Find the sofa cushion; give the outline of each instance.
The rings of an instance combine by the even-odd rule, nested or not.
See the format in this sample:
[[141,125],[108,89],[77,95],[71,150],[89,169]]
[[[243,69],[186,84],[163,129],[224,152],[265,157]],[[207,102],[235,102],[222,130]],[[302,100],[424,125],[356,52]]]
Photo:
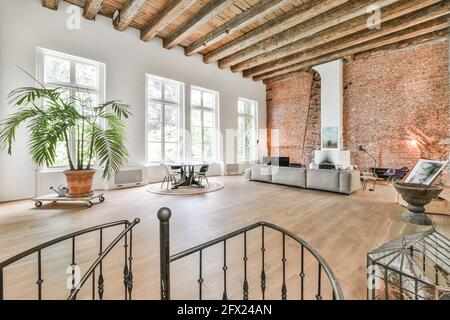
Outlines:
[[307,172],[306,183],[307,181],[307,188],[312,189],[322,190],[336,192],[340,192],[339,185],[340,171],[336,170],[318,169],[308,169]]
[[339,192],[347,194],[350,194],[360,189],[361,188],[360,177],[360,172],[357,170],[343,170],[341,171],[340,172],[340,183]]
[[277,167],[272,167],[272,181],[273,183],[304,188],[306,188],[306,168]]
[[272,182],[272,175],[271,166],[263,165],[254,165],[253,167],[252,165],[251,176],[251,180],[253,181]]

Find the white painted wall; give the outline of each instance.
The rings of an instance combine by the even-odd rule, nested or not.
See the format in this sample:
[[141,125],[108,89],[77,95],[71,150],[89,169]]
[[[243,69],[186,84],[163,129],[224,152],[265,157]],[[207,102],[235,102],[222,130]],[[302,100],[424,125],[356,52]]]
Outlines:
[[315,151],[315,158],[314,162],[317,164],[327,160],[331,161],[334,165],[342,165],[343,168],[347,168],[351,166],[350,151],[345,151],[343,143],[343,59],[333,61],[313,67],[321,76],[321,133],[324,127],[338,127],[338,150],[329,149],[325,149]]
[[[59,11],[54,11],[41,7],[41,0],[0,0],[1,5],[0,18],[0,119],[14,110],[8,105],[5,96],[14,88],[34,84],[30,79],[17,69],[16,65],[36,74],[36,47],[41,47],[106,63],[106,99],[120,99],[132,106],[134,115],[127,123],[129,140],[127,145],[130,153],[130,165],[145,165],[144,115],[145,109],[145,73],[153,74],[185,83],[186,92],[191,84],[220,92],[220,129],[224,137],[227,129],[237,128],[237,98],[242,97],[258,101],[259,129],[266,129],[266,118],[265,85],[244,78],[239,74],[233,74],[228,70],[219,70],[216,64],[207,65],[202,62],[201,56],[186,57],[180,47],[170,50],[163,49],[161,39],[155,39],[148,43],[142,42],[139,38],[139,32],[135,29],[119,32],[113,29],[111,20],[100,16],[94,21],[81,19],[81,30],[70,30],[66,28],[68,3],[61,1]],[[30,159],[26,145],[26,131],[22,128],[18,133],[12,156],[7,155],[5,151],[0,153],[0,201],[34,197],[38,190],[46,190],[48,185],[36,178],[36,168]],[[62,173],[57,173],[57,178],[51,177],[52,184],[63,181]],[[221,159],[224,158],[226,141],[221,146]],[[185,101],[189,101],[188,93]],[[185,118],[189,119],[188,111]]]

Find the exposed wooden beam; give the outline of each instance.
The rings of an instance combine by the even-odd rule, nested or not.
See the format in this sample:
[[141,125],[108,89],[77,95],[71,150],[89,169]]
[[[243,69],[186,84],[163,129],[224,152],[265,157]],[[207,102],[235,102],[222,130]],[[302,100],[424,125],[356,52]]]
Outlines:
[[94,20],[96,16],[100,10],[103,2],[103,0],[88,0],[85,5],[83,14],[84,18],[88,19],[89,20]]
[[309,60],[337,51],[345,49],[409,28],[439,18],[448,14],[447,3],[440,3],[434,5],[426,10],[421,10],[393,20],[383,23],[382,28],[373,30],[368,29],[343,38],[325,44],[306,51],[302,51],[286,57],[272,61],[244,71],[244,77],[255,76]]
[[[367,17],[372,13],[367,13],[361,16],[344,23],[339,24],[331,28],[323,29],[323,24],[318,21],[314,24],[313,22],[304,25],[304,32],[300,31],[295,37],[301,39],[272,51],[264,53],[236,64],[231,67],[232,72],[238,72],[247,69],[294,54],[294,53],[310,49],[318,45],[328,42],[333,41],[348,35],[367,29]],[[391,20],[424,8],[442,1],[443,0],[402,0],[399,2],[385,7],[383,11],[381,24]],[[315,30],[324,30],[307,37],[304,36],[315,32]],[[284,40],[282,43],[289,41]],[[232,59],[231,55],[229,58]]]
[[141,8],[147,0],[128,0],[125,4],[123,8],[119,13],[113,20],[113,24],[115,29],[120,31],[124,31],[130,24],[134,19],[139,12]]
[[180,26],[173,32],[167,37],[163,40],[164,47],[168,49],[172,48],[180,43],[190,35],[198,30],[202,26],[223,10],[231,5],[235,0],[215,0],[208,2],[195,14],[189,18],[187,22],[186,22]]
[[236,52],[244,49],[263,40],[310,19],[350,1],[351,0],[326,0],[322,1],[316,0],[311,0],[311,1],[278,17],[278,18],[273,19],[250,32],[206,54],[203,59],[205,63],[211,63],[216,61]]
[[42,0],[42,6],[53,10],[57,10],[58,8],[59,0]]
[[197,1],[195,0],[171,0],[166,6],[149,25],[144,28],[141,32],[140,38],[144,41],[149,41],[153,38],[162,30],[166,27],[175,19],[194,3]]
[[355,54],[367,51],[410,39],[431,33],[447,29],[449,26],[449,22],[447,17],[442,17],[437,19],[387,36],[347,49],[342,50],[297,64],[271,72],[265,73],[252,78],[256,81],[274,78],[289,73],[305,69],[314,66]]
[[225,23],[192,43],[192,44],[185,48],[185,54],[188,56],[192,55],[220,41],[228,35],[242,29],[266,15],[269,12],[278,9],[283,5],[290,2],[290,0],[268,0],[264,1],[261,1]]

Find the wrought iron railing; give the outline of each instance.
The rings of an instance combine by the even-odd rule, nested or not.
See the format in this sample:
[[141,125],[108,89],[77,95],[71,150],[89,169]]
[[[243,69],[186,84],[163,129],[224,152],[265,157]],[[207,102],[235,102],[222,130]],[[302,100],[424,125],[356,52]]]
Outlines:
[[[139,223],[140,219],[136,219],[132,222],[125,220],[104,224],[89,228],[60,237],[27,250],[0,263],[0,300],[4,300],[4,272],[5,268],[18,261],[35,254],[37,255],[37,296],[38,300],[42,300],[42,292],[44,281],[42,274],[42,252],[48,248],[65,241],[71,241],[72,246],[71,255],[71,265],[72,274],[71,276],[72,286],[68,300],[75,300],[80,291],[90,278],[92,282],[92,299],[103,299],[104,293],[103,261],[113,248],[124,238],[124,267],[123,271],[124,293],[125,300],[131,300],[133,285],[133,279],[132,262],[133,258],[132,247],[132,231],[135,225]],[[80,236],[94,232],[99,232],[99,250],[98,257],[79,280],[76,279],[75,270],[76,264],[76,239]],[[103,237],[103,230],[124,225],[124,229],[104,250]],[[98,277],[95,276],[98,269]]]
[[266,253],[265,234],[267,228],[279,232],[282,236],[282,268],[281,299],[286,301],[288,294],[286,280],[286,239],[289,238],[295,241],[299,245],[300,255],[300,299],[305,300],[305,290],[311,291],[311,287],[305,288],[305,279],[306,275],[305,260],[305,251],[309,253],[317,262],[317,285],[315,289],[315,297],[318,301],[323,299],[323,274],[328,280],[331,287],[331,298],[335,300],[342,300],[344,297],[340,286],[327,262],[320,256],[318,252],[305,241],[292,233],[273,224],[262,221],[240,229],[218,238],[176,254],[170,256],[169,233],[169,222],[171,215],[170,209],[166,208],[161,208],[158,212],[158,217],[160,221],[160,246],[161,300],[170,300],[171,296],[170,269],[171,263],[192,255],[198,253],[199,268],[198,269],[198,297],[201,301],[203,297],[203,286],[204,282],[203,273],[203,254],[204,250],[219,244],[223,244],[223,287],[222,300],[228,300],[227,283],[227,273],[228,269],[227,260],[227,241],[238,236],[243,235],[244,257],[243,255],[244,271],[242,289],[242,296],[244,300],[249,300],[249,285],[247,265],[248,260],[247,251],[247,236],[248,232],[256,229],[261,228],[261,261],[260,286],[262,300],[266,299],[267,280],[266,265]]

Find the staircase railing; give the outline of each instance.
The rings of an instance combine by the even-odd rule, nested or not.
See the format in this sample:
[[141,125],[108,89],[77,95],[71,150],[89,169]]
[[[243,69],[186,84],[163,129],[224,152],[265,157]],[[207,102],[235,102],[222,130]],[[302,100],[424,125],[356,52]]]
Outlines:
[[243,255],[244,269],[244,274],[242,288],[242,294],[243,300],[248,300],[249,296],[249,284],[247,270],[247,232],[261,227],[261,263],[260,286],[261,294],[264,301],[266,297],[267,280],[267,275],[265,267],[265,256],[266,252],[265,241],[265,229],[271,229],[277,231],[282,235],[282,270],[281,299],[286,300],[288,295],[286,281],[286,238],[290,238],[299,244],[300,248],[300,300],[305,300],[305,279],[306,275],[305,266],[305,251],[310,253],[317,263],[317,285],[315,291],[315,296],[317,300],[323,300],[323,287],[322,283],[323,275],[327,277],[332,289],[331,296],[333,300],[343,300],[344,297],[340,286],[327,262],[321,257],[319,253],[304,240],[290,232],[273,224],[262,221],[240,229],[223,236],[194,247],[176,254],[170,256],[169,231],[169,222],[171,215],[170,209],[166,208],[161,208],[158,212],[158,217],[160,221],[160,266],[161,286],[160,288],[162,300],[170,300],[170,267],[171,263],[192,255],[198,253],[199,264],[198,285],[198,297],[201,301],[203,297],[203,251],[207,248],[223,243],[223,289],[222,300],[228,300],[227,283],[227,241],[240,235],[243,235],[244,257]]
[[[0,263],[0,300],[4,300],[4,271],[6,267],[33,254],[37,254],[37,282],[37,296],[38,300],[42,300],[42,292],[44,281],[42,274],[42,252],[48,248],[65,241],[72,241],[71,262],[72,274],[71,276],[72,286],[70,290],[69,300],[75,300],[81,289],[91,277],[92,281],[92,299],[95,300],[97,295],[100,300],[103,300],[104,292],[103,261],[113,248],[124,238],[124,267],[123,271],[124,293],[125,300],[130,300],[132,295],[133,281],[132,262],[133,258],[132,251],[132,231],[135,225],[139,223],[140,219],[136,219],[132,222],[125,220],[118,221],[100,225],[72,233],[52,240],[27,250],[12,257]],[[80,236],[99,231],[99,251],[98,256],[94,262],[84,274],[78,282],[76,278],[75,269],[77,265],[76,260],[76,239]],[[119,226],[124,225],[124,229],[104,250],[103,237],[103,233],[105,229]],[[96,271],[98,268],[98,277],[96,277]]]

